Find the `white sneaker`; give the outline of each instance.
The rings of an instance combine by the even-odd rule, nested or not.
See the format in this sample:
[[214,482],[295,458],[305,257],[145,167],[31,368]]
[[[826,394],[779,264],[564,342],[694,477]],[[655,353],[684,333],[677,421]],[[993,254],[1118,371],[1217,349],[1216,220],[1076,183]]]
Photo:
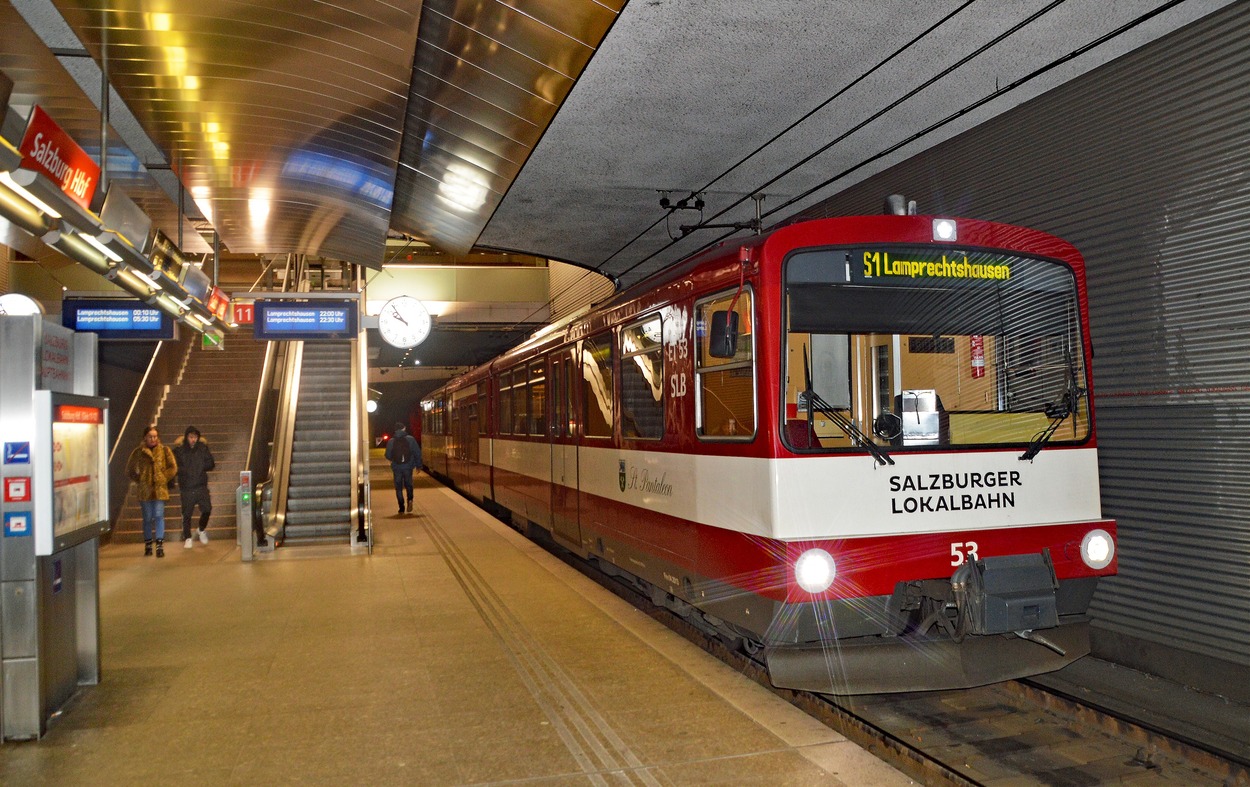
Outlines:
[[193,539],[189,537],[185,541],[184,548],[191,549],[193,545]]
[[206,530],[199,530],[199,540],[204,544],[208,544],[209,540]]

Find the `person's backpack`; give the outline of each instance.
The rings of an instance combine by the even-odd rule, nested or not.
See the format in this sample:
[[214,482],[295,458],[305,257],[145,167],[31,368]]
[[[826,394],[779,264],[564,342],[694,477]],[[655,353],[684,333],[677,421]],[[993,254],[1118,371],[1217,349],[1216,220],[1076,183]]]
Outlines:
[[408,464],[412,458],[411,446],[406,434],[402,435],[397,435],[392,439],[396,441],[392,452],[391,461],[398,464]]

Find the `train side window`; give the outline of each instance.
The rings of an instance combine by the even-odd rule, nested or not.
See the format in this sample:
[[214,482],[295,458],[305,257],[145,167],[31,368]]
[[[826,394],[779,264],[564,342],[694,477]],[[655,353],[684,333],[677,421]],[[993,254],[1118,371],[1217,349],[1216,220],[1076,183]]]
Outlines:
[[547,403],[547,387],[545,365],[545,359],[531,363],[529,374],[529,390],[530,406],[529,411],[530,419],[528,432],[532,435],[546,436]]
[[563,386],[565,394],[565,404],[564,411],[567,417],[567,421],[561,425],[563,437],[577,437],[577,430],[580,419],[580,413],[576,397],[577,392],[576,379],[577,352],[574,346],[561,361],[563,368]]
[[550,427],[550,437],[559,438],[565,436],[563,429],[567,424],[567,413],[565,409],[567,401],[565,390],[567,384],[565,379],[562,361],[558,355],[552,354],[548,368],[549,394],[547,398],[549,409],[548,416]]
[[525,367],[514,369],[512,394],[513,404],[513,422],[511,431],[515,434],[522,435],[528,433],[528,387],[527,372]]
[[621,335],[621,422],[622,436],[627,438],[660,439],[664,432],[664,384],[662,330],[661,318],[656,315],[624,328]]
[[[696,431],[700,437],[720,439],[753,439],[756,427],[755,378],[753,338],[752,290],[746,289],[727,292],[696,304],[697,351],[695,381],[697,394]],[[709,333],[713,313],[731,310],[738,314],[737,344],[732,357],[712,356]]]
[[465,458],[464,451],[461,450],[460,433],[460,422],[462,414],[453,397],[450,410],[451,431],[449,436],[451,440],[447,440],[447,456],[454,458]]
[[466,423],[465,451],[468,461],[479,462],[479,444],[478,440],[481,428],[477,404],[477,399],[471,394],[465,398],[467,414]]
[[479,413],[477,409],[478,386],[474,385],[455,391],[451,396],[449,402],[449,411],[451,415],[449,438],[451,443],[448,453],[458,459],[478,461],[478,449]]
[[511,390],[512,386],[512,373],[508,371],[498,375],[498,389],[499,393],[498,400],[497,427],[500,434],[510,434],[512,430],[513,403]]
[[585,339],[582,346],[583,401],[585,406],[584,419],[584,435],[590,437],[611,437],[613,420],[613,362],[612,337],[609,332]]

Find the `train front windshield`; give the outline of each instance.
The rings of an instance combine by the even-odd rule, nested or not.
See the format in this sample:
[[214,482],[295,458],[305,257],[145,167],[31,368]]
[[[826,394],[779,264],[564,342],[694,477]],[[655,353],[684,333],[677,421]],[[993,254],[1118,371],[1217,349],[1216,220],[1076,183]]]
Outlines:
[[792,448],[807,451],[849,449],[868,438],[878,445],[904,447],[1021,445],[1040,450],[1046,445],[1085,440],[1091,430],[1075,275],[1066,265],[1046,259],[925,247],[799,250],[785,261],[786,361],[782,389],[785,393],[783,438]]

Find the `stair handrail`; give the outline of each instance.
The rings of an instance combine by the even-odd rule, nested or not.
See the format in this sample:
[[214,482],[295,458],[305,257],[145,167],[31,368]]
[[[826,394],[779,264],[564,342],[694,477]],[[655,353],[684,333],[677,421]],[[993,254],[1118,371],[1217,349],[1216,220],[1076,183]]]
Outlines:
[[[278,394],[268,478],[272,486],[271,503],[265,518],[264,530],[266,534],[279,540],[284,532],[292,450],[294,440],[295,422],[300,393],[300,382],[304,342],[300,341],[283,342],[286,346],[281,373],[281,380],[277,389]],[[297,292],[310,292],[306,273],[307,265],[305,256],[299,254],[294,268],[288,267],[287,281],[295,280],[293,290]]]
[[[270,447],[272,443],[277,396],[274,386],[275,371],[281,368],[285,357],[285,344],[269,340],[266,344],[265,356],[258,388],[254,413],[244,467],[252,473],[254,490],[270,480]],[[287,254],[281,291],[285,291],[292,280],[289,275],[293,265],[293,254]],[[274,257],[265,267],[261,275],[247,291],[254,294],[261,280],[269,273],[278,258]],[[259,502],[260,498],[258,494],[254,499]]]
[[[356,526],[355,540],[359,543],[367,544],[370,552],[373,546],[371,512],[370,506],[369,447],[370,434],[367,410],[365,404],[368,399],[368,352],[367,331],[364,325],[364,320],[360,320],[357,340],[352,343],[351,425],[350,432],[351,461],[354,472],[352,516]],[[365,302],[364,293],[364,279],[357,266],[354,272],[354,290],[361,294],[360,301],[363,310]]]
[[273,489],[270,507],[265,520],[265,533],[280,540],[285,526],[286,509],[290,478],[290,466],[295,428],[295,420],[300,394],[300,374],[304,345],[303,341],[292,341],[287,343],[280,386],[273,441],[270,456],[270,468],[269,479]]

